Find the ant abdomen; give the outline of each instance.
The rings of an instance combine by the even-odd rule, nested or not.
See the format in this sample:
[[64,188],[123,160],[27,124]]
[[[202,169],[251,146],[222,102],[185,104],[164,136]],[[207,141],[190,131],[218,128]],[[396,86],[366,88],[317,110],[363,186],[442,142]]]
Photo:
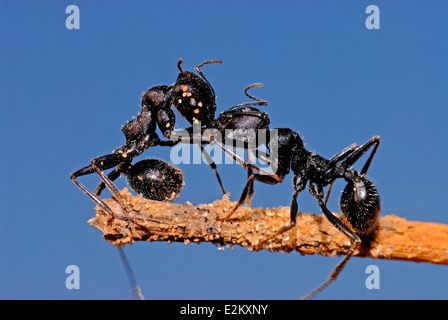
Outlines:
[[126,173],[127,178],[130,185],[133,190],[140,194],[145,198],[160,201],[174,199],[181,190],[184,184],[182,171],[166,162],[156,159],[147,159],[138,162],[131,167]]
[[343,192],[340,199],[340,206],[343,217],[346,222],[349,223],[352,228],[356,233],[361,234],[368,233],[373,230],[375,226],[381,211],[380,197],[376,187],[372,182],[365,177],[358,177],[348,183]]

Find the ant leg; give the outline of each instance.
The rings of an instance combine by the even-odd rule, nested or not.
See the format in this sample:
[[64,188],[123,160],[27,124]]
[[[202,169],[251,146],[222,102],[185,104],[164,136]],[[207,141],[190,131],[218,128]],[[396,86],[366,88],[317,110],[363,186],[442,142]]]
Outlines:
[[[106,187],[110,190],[114,197],[119,203],[123,209],[123,214],[124,212],[127,219],[132,219],[127,217],[125,207],[120,196],[119,191],[113,183],[111,177],[115,179],[121,175],[122,169],[124,165],[128,166],[131,163],[123,163],[123,166],[121,164],[106,177],[101,171],[98,167],[93,164],[92,165],[99,175],[102,181],[95,192],[95,195],[97,195],[97,190],[100,194],[101,192],[100,186]],[[124,250],[120,245],[117,248],[128,278],[129,286],[130,284],[132,294],[135,300],[144,300],[144,297],[142,293],[141,289],[136,280],[134,273]],[[131,230],[131,237],[132,235],[132,228]]]
[[328,280],[327,280],[302,298],[307,300],[310,299],[324,289],[335,280],[346,265],[350,259],[354,254],[359,246],[361,242],[360,237],[349,228],[336,216],[331,213],[325,205],[323,201],[321,196],[318,196],[318,203],[322,210],[325,216],[337,229],[343,233],[352,240],[351,243],[351,247],[349,251],[342,261],[333,269]]
[[[256,150],[257,158],[264,162],[265,162],[270,165],[272,163],[271,162],[268,156],[265,152],[258,150]],[[254,184],[252,180],[250,188],[249,186],[249,188],[248,197],[246,201],[246,203],[250,206],[251,201],[253,197],[254,191]],[[248,158],[251,162],[251,156],[255,157],[250,149],[248,149]],[[252,176],[253,170],[250,168],[247,169],[248,173],[248,178],[249,178],[251,174]]]
[[104,184],[109,190],[112,194],[113,198],[118,202],[119,202],[120,206],[124,209],[125,207],[123,203],[122,198],[118,189],[113,183],[111,179],[104,174],[96,164],[92,162],[92,166],[95,170]]
[[345,148],[341,151],[329,159],[329,166],[331,167],[335,165],[338,162],[349,156],[359,147],[357,143],[354,143],[349,146]]
[[298,212],[298,205],[297,200],[298,194],[304,190],[308,181],[305,179],[301,178],[295,175],[293,179],[294,191],[290,208],[290,222],[288,225],[281,228],[276,232],[275,236],[276,236],[285,232],[289,230],[295,226],[296,224],[296,220]]
[[201,151],[205,158],[207,163],[209,164],[212,170],[214,170],[216,176],[222,192],[224,196],[226,193],[226,192],[221,179],[215,163],[209,154],[205,149],[202,144],[199,144]]
[[[107,177],[110,181],[114,181],[123,173],[124,173],[131,164],[130,162],[124,162],[120,164],[117,167],[107,175]],[[102,194],[101,193],[106,187],[105,183],[102,181],[98,186],[94,192],[94,194],[98,196]]]
[[342,164],[344,168],[348,168],[352,165],[373,146],[374,146],[372,151],[369,157],[363,167],[360,173],[362,175],[360,176],[365,176],[369,168],[375,154],[381,141],[381,140],[380,136],[376,136],[371,139],[362,145],[347,157],[341,164]]
[[248,179],[241,195],[239,200],[237,204],[227,216],[223,218],[219,218],[216,220],[221,221],[227,221],[245,201],[248,195],[251,185],[253,185],[253,181],[256,180],[264,183],[271,184],[277,184],[278,182],[277,180],[270,176],[263,175],[257,174],[251,174]]
[[[248,193],[246,201],[247,205],[250,206],[251,202],[254,192],[254,183],[252,179],[249,186],[249,188]],[[255,155],[252,149],[250,148],[247,149],[248,158],[249,162],[254,163],[255,163]],[[253,174],[253,170],[249,168],[247,171],[248,177],[248,179]]]
[[328,187],[326,196],[324,204],[325,204],[325,207],[328,203],[330,194],[335,180],[333,180],[329,185],[329,187]]
[[172,133],[172,137],[176,137],[178,139],[175,141],[161,141],[160,144],[162,146],[174,146],[182,142],[195,143],[198,145],[207,162],[214,171],[223,194],[225,196],[226,192],[221,179],[218,171],[217,166],[211,157],[202,145],[202,141],[198,143],[196,143],[193,135],[193,127],[190,127],[184,130],[188,133],[188,136],[181,134],[177,132]]
[[[254,190],[254,184],[252,179],[250,182],[250,184],[248,190],[248,192],[246,202],[248,206],[250,206],[252,198],[253,198]],[[248,175],[248,181],[250,177],[252,174],[253,176],[253,171],[252,169],[248,169],[247,171]]]
[[[113,154],[109,154],[98,157],[91,160],[91,162],[93,162],[102,170],[104,170],[112,168],[118,165],[123,162],[123,155],[119,154],[111,153]],[[72,173],[70,176],[72,180],[76,180],[78,177],[90,174],[95,172],[95,170],[92,165],[92,164],[89,165],[84,167]]]
[[[358,143],[353,143],[353,144],[345,148],[331,158],[329,160],[328,166],[332,168],[340,161],[352,154],[358,147]],[[327,205],[332,188],[334,181],[333,179],[330,184],[328,188],[325,201],[325,205]]]
[[[358,145],[357,143],[353,143],[353,144],[345,148],[331,158],[329,160],[328,166],[332,168],[340,161],[349,156],[357,149],[358,149]],[[332,180],[328,188],[324,204],[327,205],[328,203],[332,188],[333,184],[335,180]]]
[[284,178],[276,174],[270,173],[260,168],[259,167],[249,163],[238,155],[223,145],[215,139],[211,138],[211,143],[215,143],[216,144],[226,153],[242,166],[245,170],[251,169],[258,172],[262,175],[270,177],[278,182],[283,182]]
[[95,163],[98,163],[102,169],[108,169],[113,167],[119,164],[123,161],[123,156],[118,154],[108,154],[91,160],[91,164],[72,173],[70,177],[73,183],[80,189],[107,213],[109,216],[114,217],[114,215],[112,211],[104,202],[77,180],[78,177],[89,174],[95,172]]
[[[157,220],[148,218],[132,217],[127,216],[126,213],[127,209],[123,202],[122,197],[119,190],[118,189],[110,179],[103,173],[99,167],[94,164],[92,164],[92,165],[96,171],[102,181],[112,194],[113,198],[118,202],[123,210],[124,216],[119,215],[115,215],[115,217],[123,218],[129,220],[127,221],[132,221],[133,219],[137,220],[141,220],[150,221],[158,223],[164,223],[161,221]],[[95,194],[94,197],[98,200],[102,202],[101,198],[100,200]]]
[[[91,160],[91,164],[72,173],[71,173],[70,177],[73,183],[79,188],[87,195],[90,197],[89,193],[92,194],[86,187],[76,180],[78,177],[90,174],[95,172],[93,164],[97,165],[101,170],[109,169],[119,165],[119,164],[123,162],[123,155],[119,154],[108,154],[95,158]],[[99,195],[104,188],[99,186],[98,185],[96,192],[99,191]]]

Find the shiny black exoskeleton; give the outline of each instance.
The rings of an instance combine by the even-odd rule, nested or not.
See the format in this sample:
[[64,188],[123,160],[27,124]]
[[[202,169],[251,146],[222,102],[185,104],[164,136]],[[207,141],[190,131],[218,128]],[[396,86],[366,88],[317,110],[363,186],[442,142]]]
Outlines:
[[207,61],[195,67],[195,69],[199,76],[191,72],[183,70],[181,66],[183,61],[181,58],[178,62],[178,67],[180,71],[175,84],[172,87],[171,98],[174,106],[190,124],[198,123],[200,122],[202,126],[209,126],[214,117],[215,112],[217,108],[216,103],[216,98],[214,90],[212,86],[201,70],[202,67],[208,64],[223,63],[223,60],[213,60]]
[[168,200],[172,200],[181,190],[183,186],[183,176],[182,171],[167,163],[158,159],[147,159],[138,162],[134,165],[126,172],[126,176],[132,189],[142,195],[146,198],[159,201]]
[[[159,127],[164,136],[169,136],[170,132],[174,129],[175,121],[174,113],[170,108],[170,87],[166,86],[158,86],[150,89],[142,96],[142,110],[135,118],[128,122],[122,127],[122,131],[126,138],[125,144],[116,149],[113,153],[104,155],[91,160],[91,164],[84,167],[72,173],[70,177],[73,182],[96,203],[102,200],[98,198],[105,186],[104,180],[94,192],[89,191],[86,187],[77,181],[78,177],[93,173],[98,169],[103,170],[114,168],[107,177],[112,181],[119,177],[122,173],[127,174],[132,168],[132,173],[136,170],[131,164],[133,159],[141,154],[147,149],[153,146],[164,145],[164,141],[160,139],[156,132],[156,128]],[[141,163],[137,163],[137,168],[144,170]],[[151,194],[143,193],[144,197],[151,198]],[[166,168],[170,168],[169,164],[165,163]],[[145,161],[144,164],[152,164]],[[172,190],[177,190],[180,188],[176,188]]]
[[[185,129],[182,133],[187,132],[186,136],[177,132],[172,132],[172,139],[177,143],[181,142],[196,143],[200,146],[203,153],[206,157],[209,164],[216,170],[216,165],[206,151],[202,145],[210,143],[217,143],[224,144],[230,147],[234,146],[244,148],[250,155],[251,147],[256,148],[262,144],[266,144],[269,137],[269,125],[270,121],[267,113],[252,106],[267,105],[267,101],[255,97],[249,94],[248,90],[255,87],[263,87],[259,82],[246,87],[244,91],[245,95],[256,101],[242,103],[234,106],[224,111],[214,120],[214,114],[215,108],[207,108],[207,114],[198,112],[198,118],[193,117],[192,127]],[[190,105],[190,109],[186,108],[181,109],[186,117],[193,112],[194,115],[196,108]],[[194,135],[194,125],[201,133],[201,137],[195,137]],[[260,139],[257,133],[261,131],[267,134],[262,139]],[[253,185],[249,186],[249,199],[253,192]],[[190,90],[186,88],[184,94],[189,97]],[[248,167],[248,175],[252,175],[252,170]],[[221,180],[217,174],[219,181],[222,187]],[[225,192],[222,186],[223,192]]]
[[[175,115],[171,107],[173,105],[181,110],[183,105],[178,96],[178,89],[182,90],[185,85],[196,95],[189,94],[189,98],[198,100],[198,104],[203,106],[207,110],[216,108],[213,89],[200,70],[201,66],[211,63],[222,63],[222,61],[214,60],[205,62],[196,68],[201,77],[197,76],[190,72],[182,70],[180,66],[182,59],[180,59],[178,65],[180,73],[176,82],[172,86],[162,85],[153,87],[143,94],[141,101],[141,111],[135,118],[129,121],[122,127],[122,131],[126,138],[125,144],[119,147],[111,153],[92,159],[90,164],[74,172],[70,176],[71,180],[85,193],[97,203],[101,200],[98,197],[107,185],[102,181],[93,193],[91,192],[77,180],[78,177],[94,173],[96,169],[103,170],[114,168],[107,176],[112,182],[122,174],[127,174],[132,166],[131,164],[133,159],[141,154],[147,149],[154,146],[172,146],[173,142],[161,140],[156,132],[158,127],[164,137],[169,138],[175,126]],[[143,172],[145,169],[140,162],[137,167]],[[154,197],[148,193],[142,195],[148,198]],[[152,165],[152,162],[143,162],[147,165]],[[173,191],[179,190],[179,184]],[[220,180],[219,175],[215,169],[219,182]],[[167,163],[166,168],[171,167]]]
[[[271,174],[261,170],[255,166],[248,163],[222,145],[222,149],[245,167],[260,172],[250,175],[237,204],[233,209],[223,220],[227,220],[245,200],[249,194],[250,186],[255,180],[270,184],[275,184],[283,181],[285,176],[292,170],[294,174],[293,181],[294,190],[290,210],[290,224],[280,229],[277,234],[285,232],[295,226],[298,209],[297,198],[299,193],[307,187],[311,195],[316,198],[323,213],[332,224],[352,240],[350,250],[346,257],[338,264],[331,274],[330,279],[306,296],[306,298],[310,298],[326,287],[335,279],[361,243],[359,235],[365,234],[374,230],[381,210],[380,197],[376,188],[366,175],[380,142],[380,137],[376,136],[360,146],[353,144],[341,151],[331,158],[327,159],[305,149],[304,144],[299,134],[288,128],[271,129],[270,150],[274,149],[271,144],[276,143],[277,155],[271,161],[271,167],[275,160],[275,173]],[[331,212],[326,205],[331,187],[334,181],[341,178],[346,180],[347,184],[341,196],[340,203],[343,218],[342,220]],[[371,148],[373,148],[360,173],[351,166],[362,157]],[[324,201],[324,186],[329,186],[326,200]],[[276,135],[276,139],[272,139],[272,135]]]
[[268,134],[270,120],[267,113],[256,108],[252,105],[268,105],[267,101],[259,99],[253,96],[248,94],[248,90],[255,87],[262,87],[263,85],[259,83],[255,83],[246,87],[244,91],[245,95],[256,101],[253,102],[245,102],[232,107],[220,113],[220,115],[210,123],[209,127],[218,130],[222,138],[221,142],[228,145],[241,146],[247,149],[250,143],[255,143],[256,148],[266,141],[258,139],[257,135],[253,135],[265,129]]
[[340,199],[340,207],[344,219],[351,227],[354,230],[359,234],[368,233],[374,228],[380,214],[381,207],[379,194],[374,184],[365,177],[357,177],[357,178],[350,180],[344,189]]

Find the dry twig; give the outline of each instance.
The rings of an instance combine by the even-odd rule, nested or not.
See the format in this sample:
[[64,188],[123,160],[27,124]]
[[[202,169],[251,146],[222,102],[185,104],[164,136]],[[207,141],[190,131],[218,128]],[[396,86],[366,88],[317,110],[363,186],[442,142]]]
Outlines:
[[[95,216],[88,223],[103,232],[104,238],[116,245],[122,245],[136,241],[179,241],[187,243],[211,242],[222,245],[229,244],[242,246],[255,251],[262,250],[291,252],[295,250],[303,254],[319,254],[327,256],[346,254],[350,247],[349,239],[332,226],[323,215],[315,215],[307,213],[299,214],[296,227],[281,235],[274,236],[277,230],[288,223],[289,215],[289,207],[281,207],[269,209],[241,207],[231,220],[223,223],[216,220],[217,217],[222,217],[234,207],[235,203],[223,198],[210,204],[193,205],[189,204],[178,204],[146,200],[140,197],[134,197],[125,189],[121,192],[127,213],[123,213],[122,209],[114,199],[104,200],[117,215],[126,215],[139,218],[131,223],[125,219],[108,217],[99,207]],[[376,231],[365,240],[355,255],[365,257],[435,263],[448,265],[448,225],[413,221],[408,221],[393,214],[380,218]]]

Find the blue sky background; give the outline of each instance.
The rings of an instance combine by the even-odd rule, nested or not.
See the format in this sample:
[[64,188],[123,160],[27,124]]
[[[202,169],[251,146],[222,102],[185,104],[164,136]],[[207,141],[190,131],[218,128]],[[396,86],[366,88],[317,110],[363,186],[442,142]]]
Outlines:
[[[204,60],[223,59],[225,64],[208,66],[203,70],[216,90],[218,112],[247,100],[243,93],[244,86],[256,82],[264,83],[264,88],[254,89],[253,94],[269,101],[271,127],[289,127],[302,135],[308,149],[328,158],[353,142],[363,143],[378,133],[383,139],[369,173],[381,193],[384,215],[393,213],[410,220],[448,223],[446,162],[447,156],[448,20],[447,1],[275,1],[166,1],[162,2],[132,1],[0,1],[0,46],[1,144],[3,152],[0,175],[0,299],[132,299],[118,252],[86,221],[94,214],[94,204],[70,182],[69,173],[88,164],[91,158],[108,153],[125,142],[119,127],[139,112],[141,94],[153,85],[174,83],[178,73],[176,63],[181,56],[184,60],[183,68],[190,70]],[[145,297],[149,299],[297,299],[321,283],[341,258],[262,252],[254,253],[238,247],[221,250],[211,244],[192,245],[157,243],[138,243],[125,248]],[[448,299],[448,267],[421,263],[353,258],[335,283],[316,297],[322,299]],[[215,178],[208,165],[182,165],[186,185],[176,202],[208,203],[222,196]],[[252,206],[272,207],[290,204],[292,174],[282,184],[274,186],[256,184]],[[221,165],[219,169],[232,200],[237,200],[246,179],[245,171],[237,165]],[[65,268],[72,263],[80,267],[81,289],[67,291]],[[380,6],[381,30],[367,30],[365,8],[372,4]],[[366,267],[372,263],[380,268],[380,290],[366,290]],[[80,8],[80,30],[67,30],[65,8],[72,3]],[[305,192],[299,198],[299,210],[320,213],[315,199]],[[169,161],[169,149],[153,148],[138,159],[157,157]],[[98,184],[98,176],[80,178],[92,189]],[[338,211],[338,192],[333,192],[329,210]],[[178,116],[178,129],[189,125]],[[121,188],[127,185],[122,176],[116,184]]]

